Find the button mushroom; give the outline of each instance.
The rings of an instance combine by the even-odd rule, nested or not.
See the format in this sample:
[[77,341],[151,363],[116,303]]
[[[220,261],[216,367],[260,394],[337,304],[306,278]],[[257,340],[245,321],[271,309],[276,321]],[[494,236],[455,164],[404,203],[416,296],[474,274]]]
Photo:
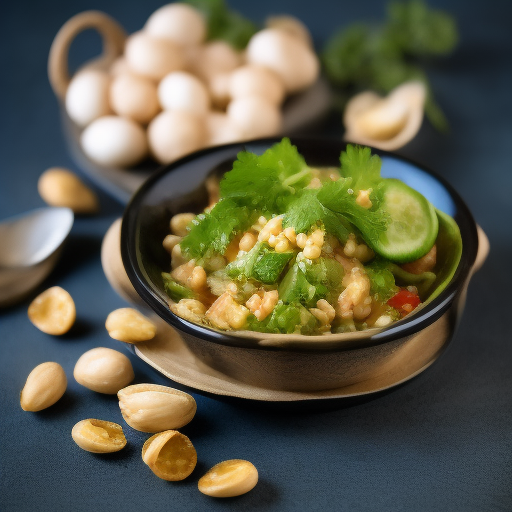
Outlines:
[[203,15],[196,9],[186,4],[180,3],[172,3],[164,6],[156,10],[148,19],[144,27],[144,31],[156,37],[163,38],[171,40],[180,45],[194,45],[201,44],[205,39],[207,30],[206,23]]
[[235,70],[231,75],[229,85],[229,90],[231,98],[236,99],[249,96],[260,96],[265,98],[273,104],[280,105],[284,99],[285,93],[284,84],[277,74],[271,70],[262,66],[254,65],[246,65]]
[[136,32],[127,39],[125,49],[125,56],[128,66],[135,74],[139,74],[155,80],[159,80],[169,73],[175,71],[182,69],[184,65],[184,58],[181,48],[175,43],[168,39],[158,38],[144,32]]
[[200,115],[204,114],[210,109],[210,97],[208,91],[203,83],[197,78],[191,74],[184,72],[174,72],[164,77],[158,87],[158,97],[162,106],[165,110],[173,110],[188,111]]
[[420,129],[423,118],[424,104],[426,96],[426,89],[424,83],[414,81],[402,84],[393,90],[387,97],[383,98],[372,92],[364,92],[352,98],[346,106],[344,117],[344,124],[346,129],[345,140],[372,146],[385,150],[393,150],[402,147],[414,137]]
[[148,136],[150,148],[153,155],[160,163],[168,163],[196,150],[202,148],[205,142],[205,130],[202,122],[202,118],[190,112],[184,111],[165,111],[157,115],[148,126]]
[[119,115],[130,118],[139,123],[146,124],[159,112],[160,106],[158,101],[157,90],[156,86],[152,80],[141,76],[123,73],[115,78],[110,87],[110,102],[114,111]]
[[227,108],[227,115],[241,131],[245,138],[256,138],[275,135],[280,132],[282,124],[282,114],[278,107],[264,98],[257,96],[249,96],[232,101]]
[[141,161],[146,155],[148,150],[146,135],[142,127],[130,119],[114,116],[104,116],[92,122],[83,132],[81,136],[81,144],[84,151],[89,158],[98,164],[108,167],[129,167]]
[[74,122],[80,126],[85,126],[100,117],[111,113],[109,102],[109,94],[110,78],[108,74],[102,71],[94,69],[86,69],[76,74],[71,81],[67,90],[65,100],[66,110],[69,116]]
[[247,61],[251,64],[258,64],[270,68],[283,80],[287,92],[291,93],[299,91],[308,87],[314,83],[319,75],[320,67],[318,59],[314,52],[300,39],[280,29],[263,29],[251,38],[247,47]]

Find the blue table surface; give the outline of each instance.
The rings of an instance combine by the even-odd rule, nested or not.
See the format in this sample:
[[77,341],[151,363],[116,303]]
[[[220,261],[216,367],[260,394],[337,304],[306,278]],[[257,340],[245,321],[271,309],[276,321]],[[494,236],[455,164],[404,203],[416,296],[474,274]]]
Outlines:
[[[142,462],[139,451],[147,436],[126,427],[128,448],[111,456],[98,456],[79,450],[70,437],[71,427],[82,418],[95,417],[123,423],[115,396],[98,395],[78,385],[72,377],[73,365],[83,352],[99,345],[124,350],[107,333],[103,325],[108,312],[127,304],[110,288],[100,264],[100,242],[111,223],[123,213],[123,206],[99,190],[102,211],[95,217],[77,217],[60,263],[39,289],[60,285],[73,295],[78,313],[77,325],[64,337],[51,337],[37,330],[26,318],[29,300],[0,312],[0,511],[260,510],[265,511],[463,511],[512,510],[512,339],[509,328],[512,249],[512,91],[512,4],[508,1],[432,0],[428,3],[450,11],[458,18],[461,40],[453,57],[430,63],[428,69],[437,99],[451,121],[451,134],[441,136],[425,121],[419,135],[400,152],[440,173],[458,190],[491,240],[490,257],[470,285],[465,313],[452,345],[436,364],[410,383],[372,401],[328,411],[290,412],[258,408],[239,401],[223,401],[191,391],[199,406],[196,418],[182,430],[195,443],[199,456],[198,467],[188,480],[172,484],[156,478]],[[43,2],[21,0],[2,3],[0,10],[1,113],[0,220],[43,205],[36,188],[38,176],[50,166],[65,166],[81,173],[69,156],[60,126],[57,104],[46,77],[46,62],[51,41],[62,24],[75,13],[92,8],[108,12],[130,32],[139,29],[149,14],[161,5],[157,0],[131,1],[50,0]],[[251,3],[232,0],[230,4],[259,22],[267,15],[286,12],[306,21],[319,48],[336,28],[358,20],[381,20],[386,6],[378,0],[357,2],[266,0]],[[247,458],[257,466],[261,480],[253,492],[239,498],[217,501],[198,493],[197,480],[211,465],[229,458]],[[21,411],[18,395],[31,368],[46,360],[62,363],[69,380],[68,390],[60,403],[38,414]],[[72,63],[77,64],[99,51],[99,38],[85,34],[72,50]],[[130,353],[137,381],[174,385]],[[322,129],[327,135],[342,136],[342,123],[335,113]]]

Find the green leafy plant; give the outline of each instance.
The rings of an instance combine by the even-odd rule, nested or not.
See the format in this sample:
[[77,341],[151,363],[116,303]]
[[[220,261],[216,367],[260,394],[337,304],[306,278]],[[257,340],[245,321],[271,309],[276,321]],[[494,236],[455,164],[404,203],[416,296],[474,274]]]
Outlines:
[[406,2],[393,1],[388,4],[386,22],[376,26],[368,24],[355,24],[339,31],[328,41],[322,55],[323,62],[327,75],[332,82],[342,88],[339,102],[342,107],[353,91],[367,88],[386,93],[404,82],[411,80],[421,80],[427,87],[427,98],[425,106],[425,113],[434,127],[441,131],[446,131],[448,127],[447,119],[435,99],[427,76],[421,65],[424,58],[448,55],[455,47],[458,40],[458,33],[455,20],[447,13],[429,8],[422,0],[410,0]]

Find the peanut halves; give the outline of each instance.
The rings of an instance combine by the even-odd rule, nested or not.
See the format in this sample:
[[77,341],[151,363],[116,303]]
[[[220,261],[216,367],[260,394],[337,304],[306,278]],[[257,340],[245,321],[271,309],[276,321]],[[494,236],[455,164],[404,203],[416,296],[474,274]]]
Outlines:
[[76,423],[72,430],[72,437],[76,444],[84,450],[94,453],[109,453],[121,450],[125,446],[127,442],[121,426],[115,423],[107,421],[95,419],[86,419]]
[[197,452],[188,437],[175,430],[169,430],[153,435],[144,443],[142,451],[142,459],[148,465],[155,475],[162,479],[170,481],[177,481],[182,480],[189,476],[195,468],[197,461]]
[[189,423],[195,415],[197,406],[193,397],[187,393],[165,386],[150,384],[137,384],[122,389],[118,392],[119,404],[123,418],[132,428],[144,432],[152,433],[179,428]]

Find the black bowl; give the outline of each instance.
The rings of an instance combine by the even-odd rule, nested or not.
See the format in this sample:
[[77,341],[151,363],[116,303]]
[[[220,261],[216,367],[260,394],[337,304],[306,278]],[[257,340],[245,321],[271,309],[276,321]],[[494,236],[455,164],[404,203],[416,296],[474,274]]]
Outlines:
[[[405,377],[415,375],[437,358],[449,342],[462,312],[469,279],[478,265],[479,230],[469,210],[455,190],[444,180],[432,172],[404,158],[376,149],[371,150],[383,159],[382,176],[398,178],[422,193],[440,210],[452,216],[460,228],[463,246],[462,258],[451,281],[437,297],[423,306],[419,311],[384,329],[318,336],[286,335],[271,335],[249,332],[223,332],[188,322],[170,311],[160,274],[169,269],[169,256],[162,246],[162,241],[169,231],[169,219],[178,212],[201,212],[209,201],[204,180],[213,173],[221,174],[229,170],[239,151],[246,150],[260,154],[280,140],[273,138],[216,147],[197,152],[159,170],[148,179],[133,197],[124,214],[121,237],[122,258],[127,273],[137,293],[160,317],[177,330],[188,347],[201,361],[228,376],[248,384],[269,389],[293,391],[318,391],[346,386],[395,372]],[[308,164],[315,166],[338,166],[340,153],[347,145],[339,140],[291,139]],[[480,259],[486,259],[484,247]]]

